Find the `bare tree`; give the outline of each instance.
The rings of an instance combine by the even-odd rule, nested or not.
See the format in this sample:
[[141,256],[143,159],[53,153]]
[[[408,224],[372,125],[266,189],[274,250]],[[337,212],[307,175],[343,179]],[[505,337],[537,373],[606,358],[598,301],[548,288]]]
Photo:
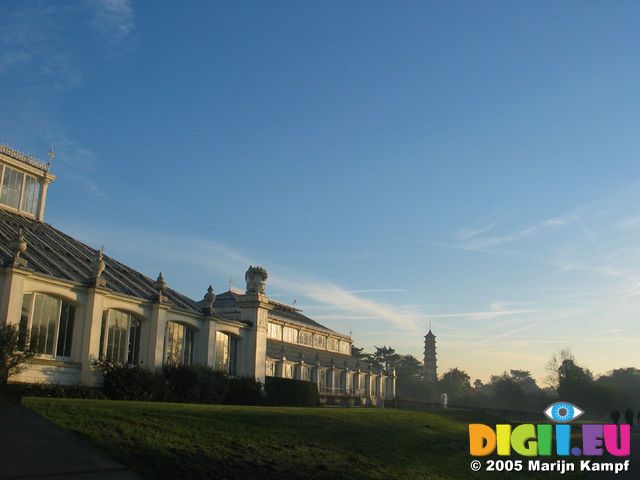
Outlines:
[[546,378],[546,383],[555,390],[557,390],[560,384],[560,380],[562,373],[563,364],[568,361],[575,364],[575,357],[569,349],[570,348],[564,348],[556,352],[555,352],[547,364],[546,369],[549,372]]

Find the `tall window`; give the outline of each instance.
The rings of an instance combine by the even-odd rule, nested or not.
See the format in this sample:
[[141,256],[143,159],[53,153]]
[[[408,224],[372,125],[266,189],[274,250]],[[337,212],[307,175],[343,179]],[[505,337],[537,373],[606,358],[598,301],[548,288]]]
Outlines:
[[270,360],[267,360],[266,363],[266,376],[271,376],[271,377],[275,376],[275,362]]
[[339,341],[337,339],[333,338],[329,338],[327,344],[327,346],[328,350],[332,351],[337,352],[338,350]]
[[315,348],[322,349],[326,349],[327,347],[327,337],[325,336],[314,334],[313,341],[313,345]]
[[267,334],[269,338],[277,340],[282,340],[282,325],[277,324],[270,322],[268,322],[268,330]]
[[312,346],[313,346],[313,334],[310,332],[304,331],[300,331],[298,338],[299,338],[299,344],[303,345]]
[[283,378],[293,379],[293,365],[291,364],[283,364],[283,369],[282,374]]
[[222,332],[216,332],[215,368],[217,370],[225,372],[230,375],[235,375],[235,370],[236,344],[235,339],[229,335]]
[[131,314],[126,312],[115,310],[108,310],[103,314],[103,318],[100,345],[100,356],[110,361],[117,363],[138,364],[139,362],[141,321]]
[[13,208],[18,209],[20,205],[20,198],[24,174],[17,170],[7,166],[4,166],[4,170],[2,178],[2,188],[0,194],[0,202]]
[[191,365],[193,361],[193,354],[195,339],[195,330],[183,324],[176,322],[168,322],[166,328],[165,351],[164,358],[167,365]]
[[22,197],[22,201],[21,210],[35,215],[37,211],[40,185],[38,181],[35,177],[26,174],[24,182],[24,187]]
[[309,367],[303,366],[301,369],[301,374],[302,380],[307,381],[311,381],[311,372]]
[[340,340],[339,345],[339,351],[340,353],[349,355],[351,351],[350,347],[350,343],[347,341]]
[[298,330],[294,328],[286,326],[283,329],[283,341],[293,343],[298,343]]
[[71,353],[75,311],[75,307],[70,303],[48,295],[35,293],[24,295],[23,300],[22,313],[19,328],[19,348],[23,350],[29,350],[38,355],[67,358],[71,357]]

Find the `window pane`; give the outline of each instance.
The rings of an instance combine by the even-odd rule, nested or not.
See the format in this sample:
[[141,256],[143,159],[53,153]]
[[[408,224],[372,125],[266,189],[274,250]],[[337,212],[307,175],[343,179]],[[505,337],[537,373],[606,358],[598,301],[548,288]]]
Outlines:
[[233,337],[222,332],[216,332],[216,343],[214,368],[217,370],[222,371],[230,375],[235,375],[236,350],[237,346],[236,341]]
[[327,346],[328,350],[333,351],[338,351],[338,340],[334,338],[329,338],[327,344]]
[[191,365],[193,361],[193,350],[194,346],[195,332],[192,328],[185,327],[184,344],[184,355],[182,361],[184,365]]
[[326,349],[327,347],[327,338],[328,337],[315,334],[313,338],[314,347],[317,348],[322,349]]
[[282,325],[277,324],[269,322],[268,323],[268,338],[271,338],[277,340],[282,340]]
[[312,332],[300,331],[299,336],[299,344],[310,346],[313,346],[313,336]]
[[122,363],[135,364],[139,363],[140,334],[141,330],[141,322],[130,313],[114,310],[108,310],[103,316],[103,325],[101,333],[100,346],[100,356],[115,363]]
[[172,365],[188,365],[192,364],[195,341],[195,330],[185,325],[175,322],[168,322],[165,347],[165,363]]
[[37,354],[48,355],[54,355],[54,343],[57,325],[60,313],[61,301],[53,297],[38,294],[35,298],[34,309],[32,319],[32,324],[30,344],[30,350]]
[[62,302],[59,326],[57,350],[56,355],[63,357],[71,357],[71,351],[73,330],[75,311],[74,306],[66,302]]
[[229,358],[230,354],[229,350],[230,338],[227,334],[220,332],[216,332],[216,341],[215,364],[215,369],[220,371],[229,372]]
[[128,364],[139,364],[140,329],[140,321],[132,317],[130,320],[129,334],[128,355]]
[[28,323],[32,305],[33,298],[33,294],[27,294],[23,296],[23,302],[19,327],[18,343],[17,347],[19,351],[25,351],[28,347],[28,333],[29,335],[28,327],[29,329]]
[[25,179],[21,210],[25,211],[29,213],[36,214],[38,203],[40,185],[37,179],[29,175],[27,175]]
[[266,363],[266,376],[271,376],[271,377],[275,376],[275,362],[271,361],[268,360]]
[[290,327],[284,327],[283,332],[283,340],[286,342],[297,343],[298,341],[298,330],[294,328]]
[[23,173],[5,165],[4,171],[2,189],[0,193],[0,202],[11,207],[18,209],[20,200],[20,192],[22,187]]

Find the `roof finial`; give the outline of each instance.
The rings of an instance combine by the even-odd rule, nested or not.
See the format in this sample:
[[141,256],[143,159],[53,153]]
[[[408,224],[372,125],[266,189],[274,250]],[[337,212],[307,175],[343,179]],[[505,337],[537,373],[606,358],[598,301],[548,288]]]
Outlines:
[[55,154],[53,144],[51,144],[50,147],[50,149],[48,153],[49,162],[47,164],[47,169],[50,167],[54,157],[55,157]]
[[213,288],[210,284],[204,297],[201,303],[202,307],[202,312],[208,315],[212,315],[216,312],[213,306],[216,298]]
[[153,282],[152,286],[157,293],[156,300],[160,303],[167,302],[168,300],[164,293],[168,286],[166,282],[163,277],[162,272],[160,272],[155,282]]
[[104,250],[104,246],[102,246],[97,252],[91,263],[92,270],[88,282],[90,285],[95,286],[106,287],[106,280],[102,278],[102,274],[106,267],[103,254]]
[[257,294],[265,295],[265,284],[268,277],[268,273],[264,268],[256,266],[250,266],[245,275],[246,285],[246,293]]
[[19,256],[27,250],[27,243],[24,238],[23,233],[23,228],[19,226],[18,234],[10,241],[8,246],[13,254],[12,260],[9,260],[8,264],[15,267],[23,267],[23,268],[27,266],[27,261]]

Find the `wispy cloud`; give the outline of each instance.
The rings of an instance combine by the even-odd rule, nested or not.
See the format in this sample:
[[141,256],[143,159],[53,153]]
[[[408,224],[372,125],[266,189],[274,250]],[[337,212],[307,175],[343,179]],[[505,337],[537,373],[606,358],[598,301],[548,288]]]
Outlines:
[[466,245],[476,248],[482,248],[493,247],[505,244],[521,241],[548,231],[560,228],[572,223],[578,220],[579,215],[576,211],[567,215],[547,219],[538,223],[521,229],[505,235],[495,236],[474,236]]
[[[0,16],[3,20],[0,32],[0,90],[11,93],[3,96],[3,106],[0,112],[0,140],[16,148],[44,156],[50,144],[54,144],[57,153],[53,169],[56,173],[64,173],[64,178],[103,202],[107,197],[100,187],[96,169],[100,162],[90,146],[82,144],[60,119],[58,112],[61,104],[70,92],[86,83],[93,73],[86,66],[84,52],[89,42],[93,57],[109,55],[126,47],[135,27],[132,5],[129,0],[100,0],[79,2],[71,1],[50,2],[37,0],[30,2],[11,2],[0,5]],[[20,85],[16,84],[15,79],[20,79]]]
[[[221,242],[161,232],[151,232],[121,228],[66,224],[65,229],[95,245],[105,244],[107,255],[111,251],[128,257],[151,258],[160,262],[167,262],[196,269],[201,273],[215,271],[219,277],[227,278],[244,272],[250,264],[264,264],[269,270],[268,288],[279,292],[281,296],[298,299],[300,306],[304,301],[317,303],[334,311],[329,314],[325,314],[323,319],[331,321],[334,327],[343,331],[348,326],[343,323],[356,319],[371,318],[409,333],[420,333],[419,319],[425,319],[425,314],[411,306],[395,305],[366,298],[357,293],[332,281],[298,271],[263,258],[245,254]],[[167,270],[161,263],[157,263],[159,269]],[[147,245],[153,245],[153,249],[149,249]],[[363,289],[367,291],[379,289]],[[169,282],[170,277],[165,275]]]
[[133,8],[130,0],[95,0],[88,3],[93,10],[93,23],[96,29],[111,43],[120,43],[126,40],[134,30],[135,25]]
[[457,233],[457,238],[461,241],[466,241],[478,236],[483,235],[494,229],[494,228],[507,219],[513,216],[516,212],[514,211],[509,213],[503,214],[496,217],[481,225],[471,226],[462,227]]

